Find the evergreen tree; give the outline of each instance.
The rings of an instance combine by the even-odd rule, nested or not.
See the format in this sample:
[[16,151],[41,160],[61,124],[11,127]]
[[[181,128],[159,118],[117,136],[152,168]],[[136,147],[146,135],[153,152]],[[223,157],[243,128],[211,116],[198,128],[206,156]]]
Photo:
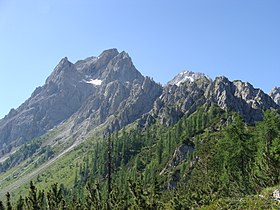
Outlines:
[[234,121],[225,131],[225,137],[220,140],[218,149],[217,154],[219,157],[215,160],[219,160],[221,168],[221,175],[220,177],[223,185],[222,190],[227,195],[231,195],[241,193],[245,194],[252,192],[252,184],[250,178],[251,164],[253,160],[254,156],[251,142],[251,138],[246,129],[246,126],[240,115],[234,115]]
[[254,177],[257,181],[257,185],[262,188],[269,185],[273,185],[279,183],[280,163],[279,159],[276,158],[279,157],[280,145],[280,117],[276,112],[266,111],[264,114],[264,120],[256,125],[257,130],[255,135],[256,147],[257,152],[256,153],[256,166],[254,172]]
[[58,183],[56,183],[51,186],[51,190],[47,193],[48,205],[50,209],[54,209],[55,210],[59,209],[61,203],[63,198],[62,192],[62,188],[58,188]]
[[111,209],[110,204],[110,198],[112,189],[111,187],[112,166],[112,157],[113,145],[112,140],[110,134],[108,138],[107,153],[108,157],[107,158],[107,168],[108,172],[107,177],[107,188],[108,186],[107,193],[107,209]]
[[18,202],[17,200],[16,210],[24,210],[24,198],[23,200],[22,196],[20,196]]
[[12,210],[12,207],[10,199],[10,194],[8,191],[6,194],[6,209],[8,210]]
[[35,186],[34,187],[32,180],[30,183],[29,195],[26,199],[28,208],[34,210],[38,210],[40,209],[38,204],[37,195],[37,190]]
[[5,208],[2,201],[0,199],[0,210],[5,210]]
[[86,200],[86,208],[90,210],[90,209],[94,209],[98,210],[102,209],[102,201],[100,189],[98,181],[95,185],[96,186],[93,186],[89,183],[88,182],[86,187],[88,194]]

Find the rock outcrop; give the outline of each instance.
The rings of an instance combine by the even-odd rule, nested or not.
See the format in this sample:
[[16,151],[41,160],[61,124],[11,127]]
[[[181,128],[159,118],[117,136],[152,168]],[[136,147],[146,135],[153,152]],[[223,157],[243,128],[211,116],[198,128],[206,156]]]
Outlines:
[[[231,111],[238,112],[244,119],[247,123],[251,124],[262,119],[263,115],[263,110],[268,109],[279,109],[279,106],[266,94],[262,90],[254,88],[249,82],[235,81],[231,82],[225,76],[218,77],[213,81],[207,76],[201,73],[183,72],[170,81],[164,88],[162,94],[155,102],[152,111],[148,113],[149,117],[146,114],[139,122],[139,126],[147,126],[156,119],[160,120],[162,124],[169,126],[175,123],[184,115],[189,115],[196,111],[199,106],[213,104],[217,105],[222,109],[226,111]],[[273,95],[277,103],[277,93],[275,90]]]
[[274,87],[269,94],[269,95],[275,102],[277,104],[280,106],[280,87]]
[[208,101],[217,105],[224,110],[229,111],[234,111],[239,113],[244,119],[247,123],[253,123],[262,119],[263,114],[263,110],[272,108],[276,109],[279,108],[270,97],[261,90],[253,87],[250,83],[239,81],[235,81],[231,82],[225,77],[217,77],[206,90],[205,95]]

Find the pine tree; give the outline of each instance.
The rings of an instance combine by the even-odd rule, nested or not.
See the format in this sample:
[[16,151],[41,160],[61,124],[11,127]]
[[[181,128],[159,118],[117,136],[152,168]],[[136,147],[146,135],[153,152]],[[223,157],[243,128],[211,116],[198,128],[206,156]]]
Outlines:
[[19,199],[17,202],[16,209],[19,210],[24,210],[24,200],[21,195]]
[[110,134],[108,138],[107,153],[107,171],[108,169],[107,180],[107,209],[111,209],[110,205],[111,191],[112,191],[111,187],[112,165],[112,157],[113,145]]
[[95,186],[93,186],[89,183],[87,183],[86,187],[88,194],[86,198],[86,208],[89,209],[94,209],[98,210],[102,209],[102,199],[100,189],[98,181],[96,184],[95,182]]
[[12,207],[10,199],[10,194],[8,191],[6,194],[6,209],[8,210],[12,210]]
[[257,148],[256,157],[256,166],[254,170],[254,177],[256,181],[258,186],[262,188],[263,187],[273,185],[279,183],[280,163],[279,158],[277,161],[277,157],[279,157],[280,147],[280,117],[276,112],[266,111],[264,114],[264,120],[256,125],[257,130],[255,136],[256,143]]
[[2,201],[0,199],[0,210],[5,210],[5,208]]
[[43,205],[42,204],[41,202],[43,201],[44,194],[42,193],[37,194],[37,190],[32,181],[30,183],[29,195],[30,196],[26,197],[26,200],[27,208],[31,210],[38,210],[42,209],[39,207]]
[[62,201],[63,197],[62,192],[62,188],[58,188],[58,183],[56,183],[51,186],[51,190],[47,193],[48,203],[49,208],[52,209],[59,209],[59,207]]

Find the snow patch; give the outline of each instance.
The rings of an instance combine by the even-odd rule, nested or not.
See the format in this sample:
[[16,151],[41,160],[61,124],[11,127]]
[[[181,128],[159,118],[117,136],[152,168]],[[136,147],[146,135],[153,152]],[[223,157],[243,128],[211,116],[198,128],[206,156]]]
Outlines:
[[96,85],[98,86],[102,84],[102,80],[96,79],[92,79],[88,81],[85,81],[86,83]]
[[179,86],[183,83],[187,82],[187,81],[192,83],[201,78],[204,78],[209,80],[210,82],[211,80],[211,78],[202,73],[197,73],[190,71],[187,70],[180,73],[176,76],[170,81],[166,84],[169,85],[174,85]]
[[181,80],[177,81],[176,84],[178,86],[182,83],[186,82],[187,81],[194,82],[194,78],[190,76],[184,76]]

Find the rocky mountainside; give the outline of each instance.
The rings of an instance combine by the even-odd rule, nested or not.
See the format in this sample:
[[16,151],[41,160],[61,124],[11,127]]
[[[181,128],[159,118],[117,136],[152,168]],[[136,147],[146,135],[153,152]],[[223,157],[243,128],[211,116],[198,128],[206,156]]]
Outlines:
[[108,125],[108,129],[114,130],[122,126],[129,124],[151,109],[153,102],[161,93],[162,87],[151,79],[143,76],[134,66],[128,54],[124,52],[119,53],[116,49],[105,50],[99,57],[92,57],[79,61],[74,64],[70,62],[67,58],[63,58],[55,68],[42,87],[38,87],[32,94],[30,98],[17,109],[12,109],[0,122],[0,150],[6,151],[10,149],[45,133],[59,124],[71,119],[74,123],[72,130],[74,132],[76,128],[91,129],[105,122],[110,116],[112,119]]
[[125,52],[119,53],[117,49],[106,50],[96,57],[91,57],[72,63],[66,58],[62,59],[48,78],[43,86],[36,89],[28,100],[23,103],[19,108],[11,110],[0,122],[0,149],[4,153],[8,152],[13,148],[42,135],[59,125],[68,123],[69,135],[83,136],[100,125],[105,125],[105,132],[111,132],[117,130],[137,120],[140,126],[146,126],[152,123],[155,119],[159,119],[162,124],[171,125],[175,123],[184,115],[190,115],[199,107],[203,105],[210,106],[214,104],[227,111],[237,111],[249,124],[262,119],[263,109],[279,108],[279,88],[274,89],[269,96],[259,89],[255,89],[250,83],[239,81],[230,81],[225,77],[218,77],[214,80],[203,74],[185,71],[175,77],[163,87],[148,77],[144,77],[135,67],[129,55]]
[[[218,77],[214,80],[212,80],[207,76],[201,73],[186,72],[181,73],[169,82],[167,84],[164,88],[162,95],[155,101],[152,111],[142,117],[142,118],[139,122],[140,127],[151,124],[156,119],[160,119],[161,123],[165,124],[169,126],[175,123],[184,115],[189,115],[196,111],[200,106],[205,105],[209,107],[214,104],[226,111],[233,111],[239,113],[247,123],[251,124],[262,119],[263,115],[263,110],[270,109],[279,109],[279,106],[274,102],[272,98],[261,90],[254,88],[249,82],[235,81],[231,82],[225,76]],[[275,98],[277,98],[277,94],[275,94]]]
[[274,87],[269,94],[271,97],[275,102],[277,104],[280,106],[280,87]]
[[[176,76],[163,87],[148,77],[144,77],[135,67],[127,52],[118,52],[115,48],[103,52],[98,56],[90,57],[73,63],[64,57],[55,68],[42,87],[38,87],[20,107],[11,110],[0,122],[0,200],[4,199],[6,191],[16,196],[28,191],[28,184],[32,180],[44,190],[52,182],[65,184],[66,189],[81,195],[88,180],[103,184],[109,175],[105,162],[111,162],[109,156],[113,157],[113,181],[118,183],[120,192],[126,192],[128,187],[132,187],[129,191],[144,189],[142,185],[128,184],[125,180],[135,180],[143,175],[148,185],[158,180],[167,180],[159,189],[175,189],[179,181],[190,186],[189,190],[199,195],[206,186],[205,196],[214,192],[208,187],[215,183],[219,183],[225,175],[224,170],[225,166],[237,166],[230,175],[221,185],[222,189],[229,184],[226,180],[235,180],[240,177],[231,187],[240,186],[242,192],[247,186],[247,181],[243,178],[243,172],[240,168],[240,158],[247,157],[248,150],[253,159],[248,159],[248,164],[257,163],[256,167],[247,167],[257,171],[255,178],[271,177],[272,173],[278,174],[279,166],[275,166],[278,152],[277,126],[273,126],[275,138],[271,144],[271,149],[264,148],[267,130],[266,126],[280,124],[276,116],[279,111],[279,88],[274,88],[269,95],[246,82],[230,80],[223,76],[212,79],[205,74],[185,71]],[[275,161],[268,160],[264,165],[265,157],[275,155]],[[263,126],[255,126],[255,122],[263,119],[264,118]],[[235,148],[235,155],[229,159],[227,155]],[[278,111],[263,112],[268,109],[277,109]],[[237,115],[233,112],[239,113],[247,124]],[[112,135],[106,134],[122,129]],[[189,201],[194,200],[192,192]],[[252,148],[260,150],[252,153]],[[251,178],[253,173],[245,173]],[[245,152],[245,156],[240,155],[239,152]],[[231,137],[235,131],[238,135]],[[181,195],[187,195],[182,190]],[[218,169],[221,176],[217,176]],[[124,197],[119,193],[121,197],[120,202]],[[253,131],[252,135],[246,134]],[[264,152],[269,151],[269,155]]]

